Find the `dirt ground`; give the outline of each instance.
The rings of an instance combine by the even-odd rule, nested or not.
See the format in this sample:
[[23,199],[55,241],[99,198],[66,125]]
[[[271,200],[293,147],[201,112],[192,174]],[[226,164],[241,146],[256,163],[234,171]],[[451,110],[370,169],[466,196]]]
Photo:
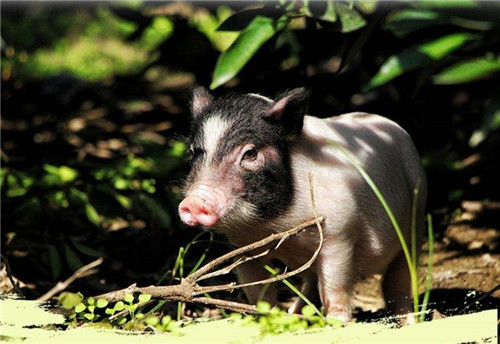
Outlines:
[[[444,231],[436,231],[435,236],[432,292],[430,298],[430,309],[437,310],[439,315],[448,316],[471,313],[483,310],[500,308],[500,228],[498,222],[500,215],[500,202],[463,201],[461,206],[450,219],[443,216],[441,222],[449,224]],[[383,309],[385,305],[382,296],[380,284],[382,276],[378,275],[360,282],[355,288],[354,311],[356,319],[360,321],[375,321],[387,315]],[[427,271],[428,245],[425,243],[420,262],[420,296],[422,300]],[[5,265],[0,272],[0,289],[3,294],[12,290],[12,285],[7,277]],[[206,310],[202,315],[216,318],[221,317],[219,310]],[[201,316],[195,314],[189,305],[183,314],[188,318]],[[232,295],[229,297],[245,303],[241,295]],[[81,282],[90,282],[82,278]],[[21,282],[20,287],[27,287]],[[74,288],[82,288],[80,284]],[[441,227],[435,222],[436,227]]]
[[[463,201],[461,207],[461,211],[456,211],[446,229],[443,233],[436,233],[433,263],[433,281],[429,307],[444,315],[464,314],[492,308],[500,308],[500,254],[499,250],[500,230],[497,223],[500,216],[500,202],[493,202]],[[381,276],[377,275],[358,284],[355,290],[355,306],[358,312],[358,319],[370,320],[371,316],[377,317],[378,311],[384,307],[380,284]],[[425,244],[421,258],[420,281],[420,293],[424,292],[425,277],[427,273],[428,245]],[[486,294],[497,288],[490,295]]]

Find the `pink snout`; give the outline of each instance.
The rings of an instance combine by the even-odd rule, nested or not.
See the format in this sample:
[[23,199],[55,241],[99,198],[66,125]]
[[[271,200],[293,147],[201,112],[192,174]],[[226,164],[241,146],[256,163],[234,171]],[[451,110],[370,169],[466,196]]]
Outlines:
[[182,221],[190,226],[195,226],[199,224],[208,227],[212,227],[219,220],[219,216],[216,211],[213,207],[209,205],[200,198],[196,196],[188,196],[180,203],[179,208],[179,213]]

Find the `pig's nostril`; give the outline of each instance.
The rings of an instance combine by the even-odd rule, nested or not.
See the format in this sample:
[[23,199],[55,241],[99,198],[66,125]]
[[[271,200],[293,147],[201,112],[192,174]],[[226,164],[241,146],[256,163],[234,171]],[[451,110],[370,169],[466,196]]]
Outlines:
[[210,227],[214,225],[217,221],[219,217],[216,211],[206,204],[200,199],[196,197],[189,197],[184,199],[179,206],[179,211],[182,221],[191,226],[195,226],[199,224]]
[[181,207],[180,210],[181,213],[191,214],[191,211],[189,207],[185,206],[183,207]]

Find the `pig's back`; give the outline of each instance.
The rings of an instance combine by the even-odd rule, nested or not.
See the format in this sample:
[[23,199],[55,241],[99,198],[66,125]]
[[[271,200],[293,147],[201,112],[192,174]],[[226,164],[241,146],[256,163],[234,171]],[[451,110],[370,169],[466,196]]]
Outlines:
[[[295,183],[295,200],[290,210],[288,219],[296,224],[311,218],[312,214],[308,176],[309,171],[313,174],[316,203],[319,214],[326,216],[325,229],[325,240],[341,240],[349,237],[359,252],[359,259],[365,261],[374,260],[372,266],[367,266],[364,272],[369,273],[385,267],[385,260],[391,260],[400,249],[396,234],[382,206],[372,190],[351,162],[347,160],[344,154],[332,145],[329,141],[334,141],[346,148],[359,162],[381,191],[396,217],[405,234],[409,237],[409,230],[413,189],[418,178],[422,181],[422,199],[425,199],[425,177],[419,162],[419,156],[409,135],[398,125],[392,121],[381,116],[363,113],[352,113],[324,119],[309,116],[305,116],[303,132],[297,141],[291,147],[292,167]],[[302,238],[302,245],[313,247],[318,243],[313,240]],[[423,216],[423,206],[419,215]],[[379,261],[377,257],[386,257]]]

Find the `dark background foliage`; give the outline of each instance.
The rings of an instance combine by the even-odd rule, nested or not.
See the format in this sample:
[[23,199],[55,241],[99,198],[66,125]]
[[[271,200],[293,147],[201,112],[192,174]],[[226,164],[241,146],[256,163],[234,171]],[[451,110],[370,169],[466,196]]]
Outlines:
[[[187,134],[189,119],[188,103],[194,85],[212,86],[215,95],[229,91],[254,92],[273,97],[283,90],[305,85],[313,91],[309,113],[323,118],[355,110],[379,113],[400,123],[415,140],[428,174],[430,191],[428,211],[434,215],[438,240],[453,213],[464,200],[478,200],[486,204],[498,201],[498,160],[500,112],[500,40],[499,29],[500,7],[493,2],[398,2],[334,2],[232,3],[228,2],[162,3],[155,2],[105,3],[54,3],[2,2],[2,141],[1,146],[2,254],[8,258],[13,275],[25,284],[23,290],[28,297],[37,297],[82,266],[102,255],[106,259],[98,273],[78,281],[69,288],[90,295],[135,283],[142,284],[169,283],[181,273],[173,267],[186,246],[198,232],[182,227],[176,213],[187,165],[182,137]],[[208,234],[194,244],[184,259],[188,273],[207,247]],[[214,241],[209,257],[226,250],[226,245]],[[257,43],[257,49],[250,49],[250,43]]]

